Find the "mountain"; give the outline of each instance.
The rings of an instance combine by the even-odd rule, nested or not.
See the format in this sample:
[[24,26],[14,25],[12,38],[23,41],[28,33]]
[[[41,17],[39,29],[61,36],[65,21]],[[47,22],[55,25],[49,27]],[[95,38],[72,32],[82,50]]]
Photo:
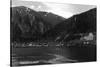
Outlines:
[[22,39],[20,40],[31,39],[39,39],[41,36],[43,34],[52,27],[51,24],[47,23],[42,19],[40,14],[37,14],[39,13],[29,8],[22,6],[18,6],[20,7],[13,7],[9,8],[11,9],[11,40],[17,40],[15,39],[19,40]]
[[66,19],[62,17],[52,13],[50,12],[46,12],[41,11],[37,12],[42,16],[42,19],[46,21],[46,22],[51,24],[53,27],[63,21],[66,20]]
[[79,35],[75,36],[72,34],[86,33],[92,32],[96,32],[96,8],[95,8],[93,9],[92,9],[88,11],[84,12],[80,14],[75,15],[63,21],[56,25],[55,26],[53,29],[48,30],[45,34],[45,36],[50,37],[52,37],[56,40],[61,40],[65,39],[69,40],[73,39],[78,38],[81,36]]
[[45,39],[60,40],[67,40],[65,39],[69,40],[77,38],[81,37],[79,36],[74,36],[73,34],[85,33],[92,32],[96,32],[96,8],[90,10],[79,14],[77,14],[67,19],[64,18],[60,16],[56,15],[52,13],[45,12],[39,11],[38,12],[32,9],[22,6],[17,6],[19,7],[11,7],[11,40],[13,41],[17,40],[21,41],[22,39],[22,41],[33,40],[31,41]]
[[77,28],[79,32],[96,32],[96,8],[94,8],[86,12],[76,15],[75,16],[76,20],[75,20]]

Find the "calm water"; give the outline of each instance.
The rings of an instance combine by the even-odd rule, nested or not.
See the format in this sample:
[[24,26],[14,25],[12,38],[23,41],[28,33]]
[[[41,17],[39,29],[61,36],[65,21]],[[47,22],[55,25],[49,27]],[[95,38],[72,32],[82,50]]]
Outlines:
[[31,65],[40,64],[46,64],[61,63],[65,63],[78,62],[91,61],[95,61],[96,59],[96,47],[94,46],[90,46],[92,47],[32,47],[18,48],[13,48],[12,52],[13,50],[12,55],[13,55],[12,60],[13,65],[26,65],[24,64],[28,65],[29,63],[29,65],[33,64]]

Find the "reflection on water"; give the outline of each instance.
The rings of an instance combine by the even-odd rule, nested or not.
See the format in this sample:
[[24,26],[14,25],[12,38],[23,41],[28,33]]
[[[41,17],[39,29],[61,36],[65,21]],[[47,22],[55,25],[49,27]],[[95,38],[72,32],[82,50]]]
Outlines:
[[77,60],[72,60],[60,55],[54,54],[48,54],[55,57],[54,58],[47,60],[44,59],[44,60],[31,61],[23,61],[15,62],[14,65],[23,64],[37,64],[41,63],[54,64],[67,62],[77,62]]
[[13,48],[13,52],[11,53],[15,56],[12,57],[12,62],[13,60],[12,64],[15,65],[23,65],[27,64],[25,65],[30,64],[34,65],[39,64],[48,64],[63,63],[69,63],[73,62],[88,61],[95,61],[96,59],[94,58],[96,58],[95,54],[96,56],[95,52],[96,54],[95,49],[97,48],[93,47],[72,47],[68,48],[64,47],[42,47],[38,48],[40,47],[37,48],[31,47],[26,48],[28,47],[24,48]]

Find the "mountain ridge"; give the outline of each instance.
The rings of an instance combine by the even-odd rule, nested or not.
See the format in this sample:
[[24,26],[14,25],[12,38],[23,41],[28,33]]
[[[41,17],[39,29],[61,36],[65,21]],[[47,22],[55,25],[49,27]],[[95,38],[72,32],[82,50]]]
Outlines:
[[11,7],[11,39],[12,39],[16,40],[17,38],[20,39],[24,40],[27,39],[25,40],[30,39],[30,40],[33,39],[31,40],[37,39],[35,40],[40,39],[40,40],[42,39],[46,39],[44,38],[48,39],[50,38],[54,39],[60,36],[62,40],[66,35],[70,35],[76,33],[94,32],[96,32],[96,8],[90,10],[79,14],[73,16],[67,19],[64,18],[58,15],[52,14],[54,13],[41,12],[37,12],[29,8],[22,6],[19,7]]

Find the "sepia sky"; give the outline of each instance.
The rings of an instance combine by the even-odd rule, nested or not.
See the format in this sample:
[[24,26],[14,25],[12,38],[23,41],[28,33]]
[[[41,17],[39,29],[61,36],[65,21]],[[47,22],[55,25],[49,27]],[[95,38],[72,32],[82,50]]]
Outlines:
[[95,5],[83,5],[75,4],[61,3],[47,2],[39,2],[32,0],[10,0],[12,1],[11,4],[12,7],[17,6],[25,6],[37,11],[42,11],[51,12],[58,15],[65,17],[63,18],[68,18],[72,16],[73,15],[78,14],[83,12],[88,11],[88,10],[96,7]]

